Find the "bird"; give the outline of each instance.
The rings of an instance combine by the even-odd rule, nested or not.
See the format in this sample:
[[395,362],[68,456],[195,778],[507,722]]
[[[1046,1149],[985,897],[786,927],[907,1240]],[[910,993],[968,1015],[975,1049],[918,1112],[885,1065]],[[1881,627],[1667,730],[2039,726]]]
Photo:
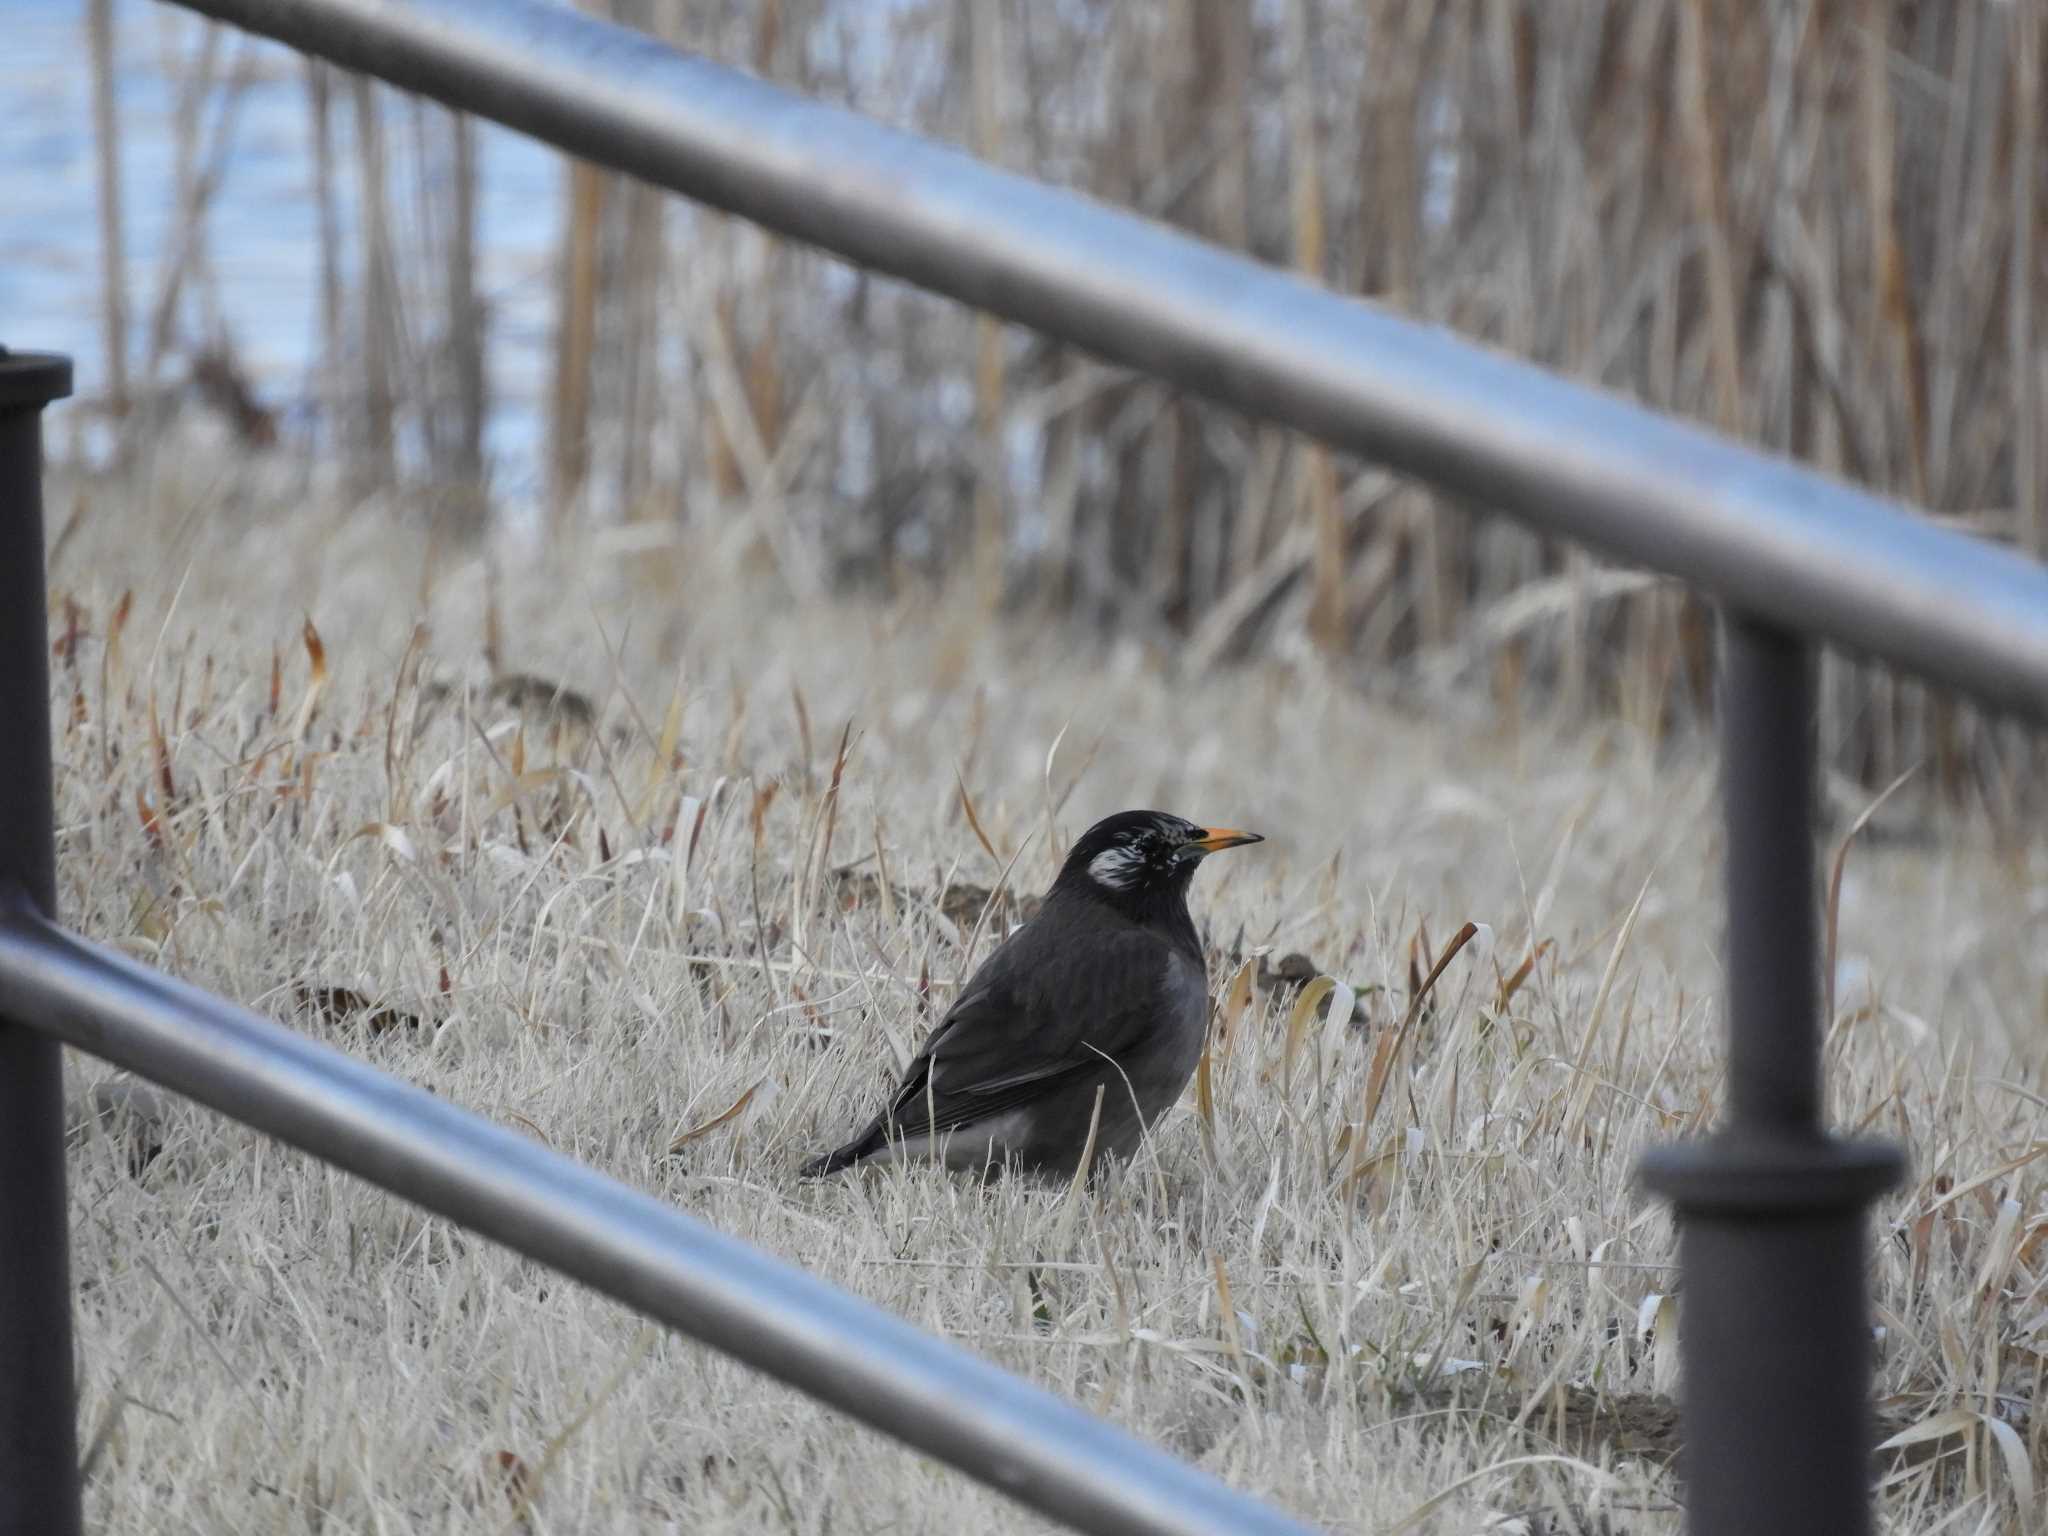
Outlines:
[[801,1177],[818,1178],[860,1165],[937,1155],[949,1169],[993,1174],[1009,1166],[1043,1178],[1077,1174],[1094,1124],[1094,1162],[1127,1158],[1151,1124],[1177,1101],[1197,1065],[1206,1032],[1209,998],[1206,965],[1186,900],[1193,873],[1208,854],[1264,840],[1258,833],[1202,826],[1161,811],[1131,809],[1096,822],[1070,849],[1038,912],[988,955],[926,1040],[880,1113],[852,1140],[803,1164]]

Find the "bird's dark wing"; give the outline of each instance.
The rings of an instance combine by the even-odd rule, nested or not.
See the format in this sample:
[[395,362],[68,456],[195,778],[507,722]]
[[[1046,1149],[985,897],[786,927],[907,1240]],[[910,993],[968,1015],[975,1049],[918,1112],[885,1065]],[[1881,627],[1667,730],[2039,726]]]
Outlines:
[[1118,1058],[1168,1024],[1167,1012],[1202,994],[1201,970],[1156,933],[1135,927],[1091,928],[1078,925],[1039,934],[1026,929],[989,959],[926,1042],[882,1118],[902,1137],[946,1132],[1032,1102],[1084,1077],[1117,1070]]

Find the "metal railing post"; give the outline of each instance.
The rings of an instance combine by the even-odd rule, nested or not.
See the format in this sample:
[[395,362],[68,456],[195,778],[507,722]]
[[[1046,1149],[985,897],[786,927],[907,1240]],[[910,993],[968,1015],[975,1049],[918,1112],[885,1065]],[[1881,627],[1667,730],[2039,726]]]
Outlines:
[[1781,627],[1729,612],[1722,625],[1721,747],[1726,834],[1729,1108],[1723,1126],[1705,1141],[1654,1148],[1640,1165],[1643,1183],[1676,1205],[1685,1285],[1681,1315],[1688,1523],[1692,1536],[1863,1536],[1871,1529],[1871,1338],[1865,1276],[1866,1208],[1903,1175],[1903,1155],[1888,1143],[1842,1141],[1825,1134],[1822,1117],[1819,909],[1815,839],[1815,669],[1809,644]]
[[[0,1018],[0,1536],[76,1536],[80,1524],[60,1045],[24,1022]],[[69,358],[0,350],[0,904],[27,903],[54,917],[56,889],[41,479],[41,410],[72,389]]]

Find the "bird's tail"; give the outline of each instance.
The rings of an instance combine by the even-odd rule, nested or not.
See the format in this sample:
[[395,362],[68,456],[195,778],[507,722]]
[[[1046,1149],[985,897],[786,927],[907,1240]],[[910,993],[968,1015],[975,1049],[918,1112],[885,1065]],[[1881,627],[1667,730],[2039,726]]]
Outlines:
[[877,1138],[875,1131],[871,1129],[859,1137],[834,1150],[809,1159],[800,1168],[798,1177],[806,1179],[827,1177],[859,1163],[876,1150]]

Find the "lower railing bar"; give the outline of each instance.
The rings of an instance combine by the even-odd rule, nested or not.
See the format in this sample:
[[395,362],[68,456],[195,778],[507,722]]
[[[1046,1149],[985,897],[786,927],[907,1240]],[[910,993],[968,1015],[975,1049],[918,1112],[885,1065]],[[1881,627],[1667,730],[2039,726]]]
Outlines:
[[[60,1047],[0,1001],[0,1536],[76,1536],[80,1526]],[[71,391],[70,361],[57,356],[11,353],[0,346],[0,894],[52,912],[55,901],[54,829],[41,496],[41,408]]]
[[34,1021],[68,1044],[145,1076],[525,1254],[945,1461],[1023,1504],[1085,1532],[1187,1536],[1304,1535],[1310,1528],[1232,1490],[1175,1458],[941,1340],[540,1145],[281,1026],[78,938],[19,905],[0,915],[0,1016]]
[[1809,645],[1780,627],[1732,613],[1724,619],[1719,710],[1726,835],[1729,1113],[1712,1138],[1653,1149],[1642,1162],[1643,1180],[1677,1206],[1685,1288],[1681,1324],[1687,1438],[1683,1458],[1690,1536],[1864,1536],[1871,1528],[1870,1312],[1866,1291],[1866,1211],[1903,1173],[1903,1155],[1889,1144],[1841,1141],[1825,1134],[1822,1120],[1819,911],[1815,855],[1815,668]]

